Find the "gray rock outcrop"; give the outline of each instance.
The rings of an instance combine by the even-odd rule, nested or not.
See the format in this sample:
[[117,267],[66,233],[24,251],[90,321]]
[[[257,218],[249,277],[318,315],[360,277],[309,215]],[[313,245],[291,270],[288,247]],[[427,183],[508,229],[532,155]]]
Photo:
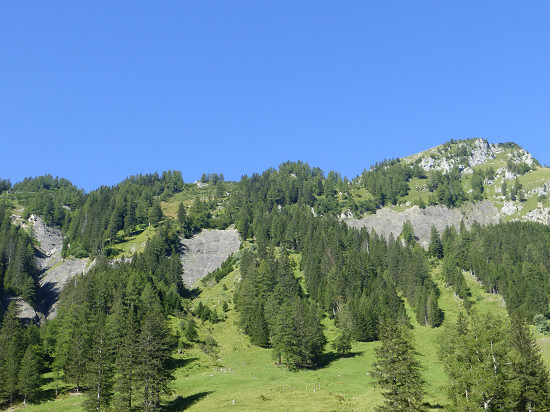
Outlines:
[[[63,243],[63,237],[61,231],[57,228],[47,226],[40,217],[31,215],[28,222],[33,235],[39,243],[36,253],[36,263],[40,271],[39,286],[37,297],[39,302],[37,315],[41,318],[50,318],[54,317],[56,313],[57,301],[62,288],[68,281],[76,275],[83,273],[87,270],[89,261],[88,259],[63,259],[61,255]],[[21,315],[25,317],[29,311],[25,310]]]
[[219,267],[232,253],[236,253],[240,247],[240,241],[238,231],[234,229],[228,229],[226,230],[204,230],[190,239],[181,239],[182,249],[182,264],[184,269],[183,278],[184,284],[191,289],[194,283]]
[[416,236],[423,247],[427,247],[429,243],[431,228],[433,224],[440,233],[448,226],[454,226],[458,229],[462,220],[468,228],[475,222],[482,225],[498,223],[500,219],[500,215],[497,208],[489,200],[477,203],[471,204],[467,204],[460,208],[450,209],[444,206],[431,206],[421,209],[416,205],[411,208],[400,212],[395,211],[389,208],[385,208],[378,210],[376,214],[366,216],[361,219],[345,219],[344,221],[349,225],[356,228],[360,228],[365,227],[387,238],[392,234],[395,237],[399,236],[402,230],[404,222],[408,220],[412,223],[414,230]]

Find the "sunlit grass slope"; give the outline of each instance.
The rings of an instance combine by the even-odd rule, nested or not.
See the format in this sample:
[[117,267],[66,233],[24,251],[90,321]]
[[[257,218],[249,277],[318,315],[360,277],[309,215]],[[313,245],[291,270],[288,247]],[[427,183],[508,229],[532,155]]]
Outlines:
[[[276,365],[270,350],[251,346],[249,339],[238,328],[238,316],[234,309],[232,297],[240,275],[238,268],[214,286],[204,287],[197,300],[227,317],[224,321],[215,324],[199,322],[199,341],[213,338],[217,343],[215,352],[208,354],[200,348],[200,342],[175,356],[175,381],[171,384],[174,392],[167,400],[167,410],[210,411],[341,411],[372,411],[383,401],[380,389],[374,386],[370,373],[375,358],[374,350],[380,343],[354,343],[351,356],[341,359],[333,353],[330,344],[335,335],[335,328],[331,319],[324,319],[325,332],[329,341],[324,362],[318,369],[293,372]],[[448,323],[454,322],[464,305],[451,289],[444,286],[439,265],[432,267],[433,277],[441,290],[440,305],[445,313],[444,325],[436,329],[419,325],[415,320],[411,309],[407,308],[414,327],[413,331],[414,341],[424,368],[424,379],[428,382],[425,400],[432,410],[442,410],[447,404],[443,387],[447,379],[437,356],[439,338]],[[38,405],[28,405],[27,411],[65,411],[80,410],[83,397],[70,393],[70,387],[61,387],[63,393],[58,400],[53,400],[55,382],[49,373],[47,383],[44,387],[52,400]],[[466,281],[472,292],[473,307],[481,313],[490,311],[507,317],[501,296],[486,293],[478,282],[469,274],[465,273]],[[540,335],[539,340],[547,365],[550,360],[550,340]],[[171,321],[175,332],[179,330],[180,319],[173,317]],[[223,302],[228,302],[229,309],[225,314],[222,310]],[[198,301],[193,301],[193,307],[198,306]]]

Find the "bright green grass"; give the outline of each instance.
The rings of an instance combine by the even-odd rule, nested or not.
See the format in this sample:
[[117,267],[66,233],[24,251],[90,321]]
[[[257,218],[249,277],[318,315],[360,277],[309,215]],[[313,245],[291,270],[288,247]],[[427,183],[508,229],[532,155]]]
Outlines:
[[124,242],[113,245],[118,252],[115,258],[131,257],[137,252],[141,252],[144,250],[147,240],[154,236],[156,232],[156,228],[152,226],[147,226],[142,232],[136,235],[128,237]]

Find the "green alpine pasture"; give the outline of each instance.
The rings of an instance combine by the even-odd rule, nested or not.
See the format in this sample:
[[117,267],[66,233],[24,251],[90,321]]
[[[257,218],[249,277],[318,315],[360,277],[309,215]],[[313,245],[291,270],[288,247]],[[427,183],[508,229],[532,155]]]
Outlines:
[[[375,357],[374,350],[380,343],[354,342],[350,356],[341,358],[335,354],[330,345],[335,337],[336,329],[331,319],[324,318],[325,333],[328,341],[322,364],[317,369],[292,371],[275,363],[270,350],[252,346],[248,337],[241,332],[238,325],[238,316],[233,307],[232,297],[240,275],[238,268],[217,284],[206,287],[199,281],[197,287],[202,288],[192,307],[197,305],[199,301],[225,316],[224,320],[215,324],[198,322],[198,342],[191,344],[185,341],[179,328],[180,318],[171,317],[173,330],[185,347],[173,355],[176,379],[172,383],[173,394],[165,401],[166,410],[175,411],[356,411],[373,411],[383,399],[379,388],[375,387],[370,374]],[[427,381],[425,401],[430,410],[440,410],[447,405],[445,393],[442,388],[447,380],[437,356],[439,338],[448,323],[455,321],[458,313],[464,309],[461,301],[451,288],[445,286],[438,266],[435,262],[431,272],[441,292],[440,305],[445,314],[443,326],[435,329],[417,324],[412,308],[407,308],[413,327],[414,341],[424,367],[423,378]],[[60,395],[55,399],[55,381],[53,373],[44,375],[46,383],[43,387],[47,398],[38,404],[19,405],[15,410],[42,411],[66,411],[81,410],[82,395],[74,393],[73,389],[60,382]],[[501,296],[486,293],[478,282],[469,274],[465,273],[465,278],[472,294],[473,308],[481,313],[491,311],[501,316],[507,316]],[[545,361],[550,366],[550,339],[542,335],[537,335]],[[221,308],[224,302],[228,303],[228,311],[224,313]],[[216,342],[205,349],[201,342]]]

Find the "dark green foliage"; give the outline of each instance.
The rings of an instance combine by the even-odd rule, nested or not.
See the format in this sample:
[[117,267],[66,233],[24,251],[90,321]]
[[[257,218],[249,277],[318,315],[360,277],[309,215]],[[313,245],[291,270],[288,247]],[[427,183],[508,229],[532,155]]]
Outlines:
[[472,188],[471,199],[474,201],[479,201],[483,200],[484,184],[483,186],[485,174],[481,169],[475,169],[470,179],[470,183]]
[[525,201],[523,189],[523,186],[517,177],[516,178],[514,184],[510,190],[510,199],[514,201],[518,200],[519,201]]
[[17,198],[25,207],[25,213],[22,217],[26,218],[31,214],[35,214],[41,216],[44,220],[46,224],[61,227],[65,227],[66,219],[70,215],[70,211],[78,208],[82,206],[84,197],[83,191],[79,189],[66,179],[46,175],[33,178],[25,178],[22,182],[16,183],[13,187],[13,192]]
[[148,411],[160,410],[160,405],[161,395],[171,393],[169,383],[173,378],[169,365],[170,356],[173,349],[173,343],[168,326],[162,312],[159,304],[154,303],[149,308],[142,322],[138,343],[139,350],[138,357],[137,381],[140,389],[139,395],[143,410]]
[[218,174],[216,173],[203,173],[200,179],[201,183],[211,183],[215,186],[218,182],[222,182],[224,181],[224,177],[223,173]]
[[190,342],[194,342],[198,339],[197,326],[195,320],[191,317],[186,324],[185,326],[184,335],[186,339]]
[[[320,318],[330,316],[340,330],[332,346],[341,356],[350,352],[352,341],[387,340],[379,350],[377,368],[398,360],[405,362],[392,369],[396,379],[409,379],[412,370],[416,383],[397,390],[389,388],[387,397],[391,410],[421,410],[422,380],[406,328],[395,324],[409,325],[404,303],[405,299],[419,324],[437,327],[444,321],[438,302],[440,292],[430,277],[430,269],[442,259],[442,273],[448,286],[452,286],[468,310],[473,304],[464,277],[465,270],[476,276],[489,293],[502,293],[510,312],[528,320],[539,314],[536,325],[547,328],[550,256],[550,229],[540,224],[518,223],[457,229],[448,226],[441,235],[433,227],[427,254],[416,242],[411,222],[404,223],[401,239],[384,239],[372,231],[352,229],[337,218],[346,207],[358,214],[401,201],[408,192],[410,178],[426,179],[431,202],[455,206],[465,200],[458,168],[446,174],[434,171],[427,176],[417,163],[410,166],[396,160],[377,165],[352,183],[333,170],[325,177],[322,171],[305,164],[288,162],[234,184],[225,183],[221,175],[203,175],[211,190],[209,196],[197,195],[189,210],[180,202],[176,222],[164,217],[159,202],[186,188],[177,172],[132,177],[121,183],[85,194],[65,181],[48,177],[26,180],[5,196],[15,196],[30,211],[63,228],[65,255],[100,256],[95,268],[66,285],[61,297],[57,318],[44,327],[44,343],[34,327],[23,330],[12,306],[6,312],[0,336],[0,395],[6,403],[36,396],[39,384],[37,360],[45,360],[59,378],[85,392],[87,409],[155,410],[161,407],[161,395],[168,393],[171,376],[169,361],[174,344],[166,320],[168,313],[187,316],[181,331],[188,342],[198,341],[195,319],[186,309],[193,305],[195,318],[214,323],[225,318],[230,305],[224,300],[221,312],[200,302],[188,305],[183,299],[187,292],[182,282],[179,235],[189,236],[203,228],[235,225],[243,239],[251,240],[237,256],[231,256],[204,280],[205,284],[221,281],[238,266],[242,278],[236,285],[234,301],[242,329],[255,345],[272,348],[276,359],[291,369],[318,365],[327,343]],[[532,336],[520,322],[511,329],[497,320],[475,316],[473,323],[462,317],[446,343],[447,369],[455,385],[449,388],[451,403],[460,410],[472,410],[488,405],[487,409],[525,410],[541,408],[548,393],[546,372],[542,370]],[[0,293],[20,294],[32,304],[36,300],[33,240],[11,222],[9,205],[0,204]],[[150,225],[157,226],[144,251],[128,263],[109,264],[101,257],[116,252],[116,244]],[[494,170],[475,171],[471,178],[474,199],[484,195],[484,184],[494,179]],[[361,182],[370,192],[365,200],[355,202],[349,191]],[[208,334],[201,344],[205,352],[215,356],[218,350],[214,338]],[[509,193],[517,199],[523,199],[521,183],[518,178]],[[461,145],[456,155],[468,156],[468,148]],[[485,386],[467,380],[480,375]],[[218,210],[219,198],[227,196],[223,210]],[[387,376],[379,372],[380,384]]]
[[531,167],[524,162],[520,161],[516,161],[512,158],[510,158],[507,163],[507,169],[513,173],[519,175],[523,175],[531,170]]
[[508,194],[508,188],[507,184],[505,180],[504,179],[501,185],[501,194],[506,198]]
[[457,296],[461,298],[467,311],[472,303],[470,300],[471,292],[465,281],[461,268],[458,266],[456,258],[453,254],[446,254],[443,259],[442,270],[445,280],[446,286],[452,286]]
[[534,316],[533,323],[534,324],[536,328],[538,333],[547,334],[550,332],[550,325],[548,319],[542,314],[538,314]]
[[23,397],[25,405],[29,401],[35,400],[40,390],[42,383],[42,362],[40,347],[34,344],[28,346],[22,358],[18,376],[18,388],[19,392]]
[[113,394],[114,374],[115,346],[117,339],[120,335],[118,333],[113,336],[109,336],[106,326],[106,317],[104,313],[99,312],[91,319],[90,326],[92,336],[90,340],[91,346],[87,358],[84,382],[87,389],[86,393],[87,398],[84,404],[84,408],[89,411],[98,411],[107,409],[111,401]]
[[414,230],[412,223],[408,220],[404,222],[401,234],[400,236],[402,237],[406,244],[406,245],[410,247],[413,246],[416,241]]
[[548,268],[550,268],[550,230],[547,226],[536,223],[520,222],[513,222],[484,227],[478,226],[474,227],[471,232],[460,236],[468,236],[468,246],[460,245],[458,249],[467,251],[467,258],[462,261],[463,269],[470,270],[482,283],[488,292],[502,294],[506,302],[506,306],[509,313],[516,312],[525,319],[530,321],[538,314],[548,314],[548,295],[550,291],[548,281]]
[[150,241],[142,254],[138,254],[131,262],[112,266],[100,260],[89,273],[67,284],[62,293],[58,314],[53,322],[55,326],[55,344],[53,370],[64,372],[63,380],[85,390],[86,398],[85,407],[91,410],[106,409],[113,406],[122,410],[130,410],[140,405],[147,410],[159,410],[162,395],[168,393],[171,376],[169,361],[174,344],[166,322],[166,314],[181,310],[181,293],[185,292],[181,279],[181,262],[173,247],[178,241],[175,233],[163,228]]
[[14,296],[22,296],[25,301],[32,305],[36,305],[37,272],[33,242],[30,236],[22,229],[18,226],[12,223],[6,208],[2,206],[0,209],[0,296],[4,295],[4,291]]
[[234,266],[236,259],[232,253],[224,262],[223,261],[220,267],[216,269],[200,280],[204,284],[208,284],[212,282],[217,283],[224,278],[230,273],[234,270]]
[[138,389],[139,357],[140,347],[138,337],[138,325],[133,305],[127,310],[126,318],[119,326],[124,327],[123,331],[115,335],[115,339],[119,339],[119,346],[115,353],[116,360],[115,363],[115,378],[114,388],[116,392],[114,402],[118,410],[130,411],[136,402]]
[[23,329],[20,321],[18,317],[18,310],[16,302],[12,302],[8,307],[4,317],[0,334],[0,398],[4,398],[8,399],[10,404],[12,404],[19,391],[19,377],[20,363],[26,348],[21,344],[23,340]]
[[212,309],[205,305],[203,305],[202,301],[199,301],[199,303],[196,310],[195,311],[195,315],[203,322],[210,321],[213,323],[217,323],[219,320],[216,313],[215,309]]
[[422,367],[417,358],[419,354],[415,349],[412,340],[412,336],[405,325],[400,325],[388,319],[381,325],[380,332],[381,347],[375,349],[376,360],[373,366],[372,374],[377,383],[383,390],[384,404],[376,409],[382,411],[424,411],[423,399],[425,382],[422,376]]
[[425,177],[424,173],[420,168],[407,165],[401,163],[399,159],[378,163],[368,171],[364,171],[361,176],[361,182],[375,198],[378,208],[390,204],[395,204],[409,192],[409,181],[415,174],[419,177]]
[[429,248],[428,246],[428,255],[439,259],[443,258],[443,246],[440,237],[439,233],[434,225],[431,229]]
[[326,341],[320,322],[320,319],[315,308],[306,304],[303,299],[296,297],[291,301],[283,301],[279,308],[272,333],[273,356],[279,359],[279,363],[283,362],[291,368],[309,366],[315,364],[319,355],[323,352]]
[[10,180],[8,179],[0,179],[0,194],[1,194],[6,191],[10,190],[12,185]]

